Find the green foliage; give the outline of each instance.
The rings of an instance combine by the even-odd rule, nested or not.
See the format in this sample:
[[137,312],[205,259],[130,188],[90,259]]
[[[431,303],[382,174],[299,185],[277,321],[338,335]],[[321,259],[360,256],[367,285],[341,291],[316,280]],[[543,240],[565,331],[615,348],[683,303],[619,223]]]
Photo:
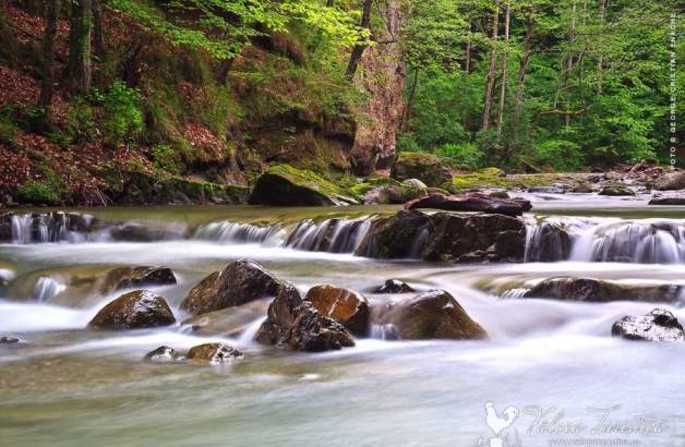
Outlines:
[[68,137],[68,143],[75,142],[89,141],[93,139],[97,136],[98,132],[95,121],[95,110],[89,101],[81,97],[76,97],[71,103],[67,116],[66,129]]
[[540,166],[550,167],[556,171],[572,171],[580,169],[584,163],[583,153],[579,145],[571,141],[563,140],[550,139],[540,142],[535,148],[532,155],[532,160],[535,165]]
[[123,143],[130,143],[142,132],[144,123],[142,111],[140,107],[140,94],[138,90],[129,88],[122,81],[115,81],[109,89],[105,93],[95,92],[95,97],[101,105],[104,112],[104,116],[101,125],[107,140],[110,145],[116,146]]
[[154,146],[151,150],[150,155],[153,163],[156,168],[174,174],[178,174],[180,170],[180,162],[179,157],[175,150],[171,146],[162,144]]
[[29,180],[17,189],[17,194],[18,198],[21,202],[39,205],[45,204],[50,205],[56,204],[59,201],[60,197],[59,193],[53,188],[53,186],[45,182],[33,180]]
[[14,139],[17,129],[8,111],[2,111],[0,114],[0,143],[8,146],[13,147],[15,143]]
[[477,169],[483,166],[482,165],[484,155],[476,145],[471,143],[457,144],[449,144],[449,143],[440,147],[436,150],[433,153],[452,165],[456,167],[467,169]]

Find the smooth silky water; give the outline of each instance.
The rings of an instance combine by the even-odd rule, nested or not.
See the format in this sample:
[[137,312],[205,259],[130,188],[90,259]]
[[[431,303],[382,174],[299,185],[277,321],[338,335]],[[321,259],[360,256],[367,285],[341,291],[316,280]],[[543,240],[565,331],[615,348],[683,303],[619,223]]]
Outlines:
[[[300,219],[313,218],[317,222],[346,215],[353,219],[396,211],[396,207],[277,210],[265,208],[166,208],[82,210],[110,220],[172,221],[189,227],[189,239],[142,243],[101,241],[0,245],[0,269],[10,269],[16,277],[52,278],[35,284],[31,301],[0,300],[0,335],[18,335],[31,343],[23,347],[0,346],[0,446],[241,446],[246,445],[311,446],[488,446],[493,434],[486,422],[486,402],[493,402],[498,412],[511,405],[522,411],[507,433],[507,445],[546,446],[558,440],[621,440],[632,444],[556,444],[560,445],[685,446],[685,389],[682,378],[685,367],[685,345],[629,342],[609,336],[612,323],[625,314],[644,314],[658,305],[647,303],[618,302],[595,304],[535,299],[504,298],[479,290],[495,281],[504,289],[555,276],[583,276],[640,283],[658,282],[681,283],[685,278],[685,265],[680,258],[663,258],[670,263],[604,262],[578,254],[564,262],[481,265],[439,265],[410,260],[386,262],[340,253],[309,251],[296,241],[287,246],[277,231],[292,232]],[[360,291],[398,277],[422,289],[441,288],[451,291],[467,312],[491,334],[488,341],[426,341],[402,342],[373,339],[360,340],[355,348],[319,354],[281,353],[250,341],[258,323],[237,339],[195,336],[179,327],[121,333],[97,333],[83,329],[96,312],[118,294],[60,307],[49,302],[60,290],[59,275],[94,273],[109,265],[165,265],[174,269],[180,284],[155,288],[175,310],[187,291],[203,277],[236,258],[251,258],[304,290],[315,284],[330,283]],[[685,216],[673,215],[671,208],[646,207],[643,199],[625,201],[577,195],[556,200],[533,195],[537,215],[559,215],[562,202],[577,216],[617,219],[667,219],[675,225],[685,224]],[[223,340],[245,351],[245,359],[227,366],[217,367],[183,364],[151,364],[140,361],[145,353],[163,344],[182,350],[203,342]],[[194,227],[223,220],[238,222],[282,223],[282,229],[261,232],[246,228]],[[604,421],[605,432],[597,432],[601,409],[614,409]],[[685,311],[677,305],[664,305],[680,319],[685,322]],[[547,414],[536,422],[536,406]]]

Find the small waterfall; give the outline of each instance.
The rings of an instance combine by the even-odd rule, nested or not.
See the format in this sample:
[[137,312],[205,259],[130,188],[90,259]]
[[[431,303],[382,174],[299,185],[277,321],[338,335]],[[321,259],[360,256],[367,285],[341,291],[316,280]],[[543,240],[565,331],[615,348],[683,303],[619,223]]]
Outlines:
[[512,288],[514,289],[509,289],[503,292],[500,296],[500,298],[505,299],[518,299],[522,298],[525,294],[531,290],[532,289],[526,288]]
[[56,212],[42,214],[34,214],[12,215],[10,219],[12,237],[11,242],[14,244],[25,244],[55,242],[81,242],[93,229],[96,220],[91,216],[72,213]]
[[47,276],[41,276],[37,281],[34,287],[31,298],[39,302],[45,302],[56,296],[68,288],[66,285],[51,277]]
[[284,245],[290,248],[308,251],[319,251],[335,253],[353,253],[365,236],[372,228],[372,219],[364,218],[351,220],[339,218],[328,219],[318,224],[310,219],[303,220],[288,237]]
[[430,235],[430,230],[427,226],[422,228],[420,228],[416,235],[415,239],[411,246],[409,254],[409,258],[414,259],[422,259],[423,252],[427,242]]
[[682,223],[659,220],[629,221],[613,221],[601,223],[582,232],[576,237],[570,259],[574,261],[589,262],[621,262],[644,263],[685,263],[685,228]]
[[397,331],[395,326],[391,324],[382,324],[372,323],[370,329],[369,335],[371,339],[390,340],[397,340],[398,338]]
[[260,243],[266,245],[276,246],[281,244],[283,240],[284,232],[280,225],[263,226],[246,223],[235,223],[226,221],[206,224],[198,227],[195,232],[193,238],[202,240],[215,241],[226,243]]

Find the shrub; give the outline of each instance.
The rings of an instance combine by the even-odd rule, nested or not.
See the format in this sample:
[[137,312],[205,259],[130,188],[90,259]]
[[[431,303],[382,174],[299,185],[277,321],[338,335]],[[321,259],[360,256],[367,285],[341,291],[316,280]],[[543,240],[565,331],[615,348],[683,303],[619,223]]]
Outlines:
[[49,205],[57,203],[59,201],[60,197],[59,193],[49,184],[35,180],[29,180],[17,189],[17,193],[18,199],[22,202],[34,204],[45,204]]
[[179,173],[179,159],[178,155],[171,146],[162,144],[154,146],[151,150],[150,155],[153,163],[156,168],[175,174]]
[[482,167],[483,154],[474,144],[466,143],[464,144],[445,144],[434,151],[434,154],[438,156],[447,162],[457,167],[474,170]]
[[138,90],[127,87],[122,81],[116,81],[112,85],[105,93],[97,92],[94,93],[95,99],[101,104],[104,114],[102,125],[108,144],[115,146],[123,143],[127,144],[134,140],[142,131],[144,124],[143,113],[140,107],[140,94]]

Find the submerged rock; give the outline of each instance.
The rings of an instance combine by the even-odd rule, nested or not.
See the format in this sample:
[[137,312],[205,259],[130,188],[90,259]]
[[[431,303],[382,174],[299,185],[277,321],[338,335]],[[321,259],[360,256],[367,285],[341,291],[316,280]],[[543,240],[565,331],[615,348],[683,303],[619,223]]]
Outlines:
[[582,278],[564,277],[547,279],[539,283],[523,295],[524,298],[548,298],[562,300],[597,302],[621,301],[656,302],[675,302],[679,300],[683,287],[678,285],[669,284],[655,285],[624,285],[609,281],[590,278]]
[[357,292],[327,284],[312,287],[305,296],[305,300],[311,302],[315,309],[323,315],[332,318],[343,325],[348,330],[353,334],[360,337],[367,336],[369,329],[369,303],[367,299]]
[[404,282],[396,279],[387,279],[383,285],[373,290],[373,293],[386,294],[392,294],[409,293],[416,292],[413,288]]
[[151,286],[172,285],[177,283],[176,278],[171,269],[166,267],[138,266],[132,266],[128,267],[121,267],[115,268],[107,272],[103,289],[104,294],[119,290],[133,288],[138,288],[146,286]]
[[125,294],[111,302],[98,312],[88,325],[89,329],[102,330],[124,330],[167,326],[176,322],[175,318],[164,298],[152,292],[145,290],[137,290]]
[[412,179],[418,179],[426,185],[433,187],[437,187],[446,182],[451,180],[451,174],[440,158],[432,154],[413,152],[401,152],[391,170],[391,177],[397,180],[402,181]]
[[16,345],[28,343],[26,341],[20,338],[12,336],[0,336],[0,345]]
[[273,165],[259,178],[249,199],[249,204],[287,206],[320,206],[341,205],[357,203],[355,199],[348,196],[342,189],[311,171],[296,169],[289,165]]
[[685,195],[673,196],[658,196],[654,195],[651,199],[648,204],[651,205],[674,206],[681,206],[685,205]]
[[444,290],[433,290],[404,301],[389,303],[376,310],[373,320],[374,325],[390,328],[395,338],[408,340],[413,339],[453,339],[457,340],[470,339],[487,339],[487,332],[465,312],[453,296]]
[[631,340],[664,342],[670,342],[681,341],[685,339],[685,333],[682,326],[675,316],[670,312],[664,309],[655,309],[645,316],[626,316],[615,322],[612,327],[612,335],[622,337]]
[[155,363],[168,363],[179,362],[185,360],[184,356],[172,348],[167,346],[160,346],[154,350],[149,352],[144,356],[144,360]]
[[613,196],[635,196],[635,192],[630,188],[626,186],[618,184],[614,184],[612,185],[607,185],[602,188],[598,194],[600,195]]
[[432,193],[424,197],[409,202],[405,204],[405,208],[409,209],[424,208],[429,208],[453,211],[472,211],[501,214],[512,216],[518,216],[532,208],[530,202],[524,199],[501,199],[487,194],[479,193],[446,196],[439,193]]
[[184,328],[188,328],[195,333],[202,335],[213,335],[236,336],[242,333],[256,320],[266,314],[269,304],[269,300],[256,300],[239,306],[231,307],[197,315],[187,319],[180,324]]
[[195,363],[203,363],[217,365],[229,363],[242,358],[243,356],[243,352],[228,345],[223,343],[209,343],[195,346],[190,349],[187,355],[188,360]]
[[223,271],[213,273],[205,278],[193,288],[182,302],[179,308],[194,315],[202,314],[225,308],[241,305],[257,299],[276,297],[284,286],[284,282],[274,276],[257,263],[241,259],[230,263]]

